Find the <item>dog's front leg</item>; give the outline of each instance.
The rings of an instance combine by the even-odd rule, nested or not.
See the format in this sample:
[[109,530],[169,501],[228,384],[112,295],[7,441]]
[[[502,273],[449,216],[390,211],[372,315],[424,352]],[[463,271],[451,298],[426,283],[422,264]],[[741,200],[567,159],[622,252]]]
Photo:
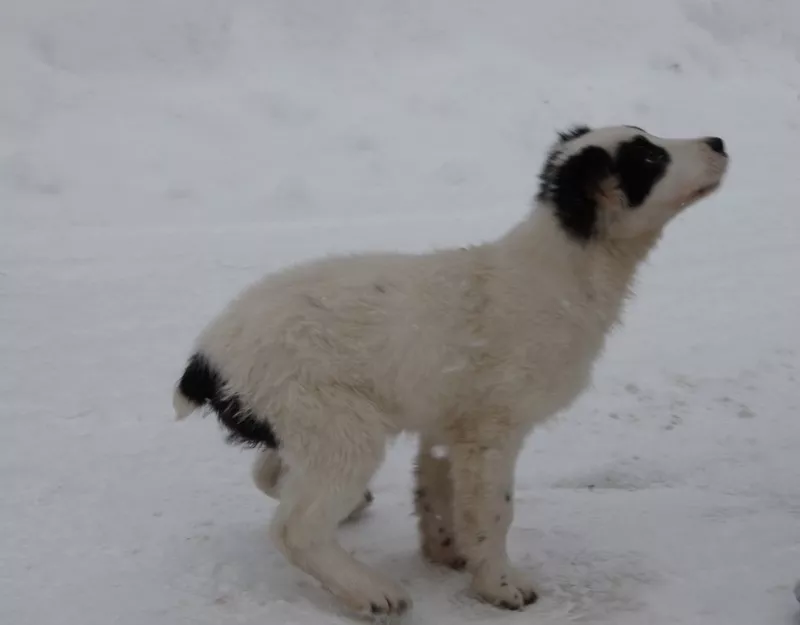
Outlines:
[[451,471],[453,484],[453,518],[456,542],[459,552],[466,559],[468,570],[473,574],[472,589],[483,600],[502,608],[518,610],[536,601],[537,595],[531,583],[510,564],[506,549],[506,539],[513,515],[513,484],[514,468],[519,448],[517,440],[491,444],[470,442],[453,444],[450,450]]

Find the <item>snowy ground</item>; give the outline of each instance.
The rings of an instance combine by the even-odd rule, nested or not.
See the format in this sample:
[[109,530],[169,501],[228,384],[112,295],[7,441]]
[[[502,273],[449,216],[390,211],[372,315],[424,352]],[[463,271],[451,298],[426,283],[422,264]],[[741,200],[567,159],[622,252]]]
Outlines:
[[481,241],[505,230],[526,211],[542,156],[555,128],[573,122],[638,124],[664,135],[718,134],[726,138],[733,161],[726,189],[676,222],[641,278],[638,296],[598,368],[595,389],[563,417],[533,435],[519,466],[518,512],[510,540],[515,559],[538,580],[543,600],[524,614],[505,614],[476,603],[464,592],[466,577],[429,569],[417,555],[409,492],[411,440],[399,440],[375,484],[376,506],[362,524],[345,530],[344,540],[361,558],[401,578],[415,597],[414,624],[508,623],[626,625],[790,625],[799,609],[790,589],[800,573],[800,281],[800,189],[800,5],[794,0],[539,2],[297,0],[0,0],[0,500],[0,623],[7,625],[327,624],[352,622],[320,589],[281,560],[264,536],[272,504],[249,484],[249,454],[226,446],[212,421],[173,422],[170,389],[197,330],[241,287],[267,270],[322,253],[373,248],[416,250]]

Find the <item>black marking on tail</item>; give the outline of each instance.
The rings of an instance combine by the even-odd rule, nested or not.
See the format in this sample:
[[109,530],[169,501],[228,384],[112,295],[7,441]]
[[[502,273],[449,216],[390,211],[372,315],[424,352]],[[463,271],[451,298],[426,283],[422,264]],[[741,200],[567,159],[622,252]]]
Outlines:
[[210,402],[218,393],[220,385],[220,379],[218,373],[211,367],[206,358],[199,354],[195,354],[190,359],[178,385],[179,392],[196,405],[203,406]]
[[195,354],[190,359],[178,385],[179,391],[188,399],[199,406],[210,405],[216,414],[221,425],[228,431],[227,443],[252,447],[264,447],[276,449],[280,446],[276,435],[270,424],[264,419],[258,419],[252,411],[243,407],[242,403],[236,395],[224,394],[224,386],[221,375],[210,363],[206,357],[200,354]]
[[275,433],[269,423],[264,420],[256,419],[252,412],[242,408],[240,401],[233,395],[232,397],[218,397],[212,400],[212,406],[217,414],[220,422],[228,431],[227,441],[231,444],[236,444],[251,447],[265,447],[275,449],[279,448],[279,442]]

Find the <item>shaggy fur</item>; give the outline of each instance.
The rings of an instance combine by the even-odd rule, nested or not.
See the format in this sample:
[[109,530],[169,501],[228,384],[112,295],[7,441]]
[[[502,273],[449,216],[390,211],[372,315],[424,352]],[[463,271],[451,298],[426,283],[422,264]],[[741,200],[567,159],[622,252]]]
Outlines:
[[512,566],[506,552],[506,535],[513,516],[514,465],[524,439],[534,426],[569,406],[589,384],[592,368],[610,329],[617,323],[637,269],[671,218],[718,187],[728,164],[721,139],[665,140],[631,126],[592,130],[582,126],[561,134],[547,157],[534,211],[499,240],[466,249],[443,250],[422,255],[372,254],[317,260],[271,275],[244,291],[201,335],[173,400],[179,418],[208,403],[236,439],[264,447],[253,470],[258,487],[281,500],[271,526],[274,541],[285,556],[357,611],[376,614],[402,614],[412,603],[402,586],[353,558],[336,540],[336,524],[370,502],[366,487],[383,460],[387,441],[403,430],[421,433],[415,499],[423,554],[433,562],[470,571],[473,591],[490,604],[517,610],[537,599],[532,583]]

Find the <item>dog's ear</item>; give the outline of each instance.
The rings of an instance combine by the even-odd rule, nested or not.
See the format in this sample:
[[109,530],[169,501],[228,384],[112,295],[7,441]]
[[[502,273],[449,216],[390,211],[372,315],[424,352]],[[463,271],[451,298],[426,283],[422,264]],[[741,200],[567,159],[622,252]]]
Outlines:
[[549,194],[559,221],[568,233],[584,243],[597,233],[599,198],[602,194],[602,185],[613,173],[613,159],[605,149],[597,146],[588,146],[579,152],[571,156],[557,168],[550,184]]

